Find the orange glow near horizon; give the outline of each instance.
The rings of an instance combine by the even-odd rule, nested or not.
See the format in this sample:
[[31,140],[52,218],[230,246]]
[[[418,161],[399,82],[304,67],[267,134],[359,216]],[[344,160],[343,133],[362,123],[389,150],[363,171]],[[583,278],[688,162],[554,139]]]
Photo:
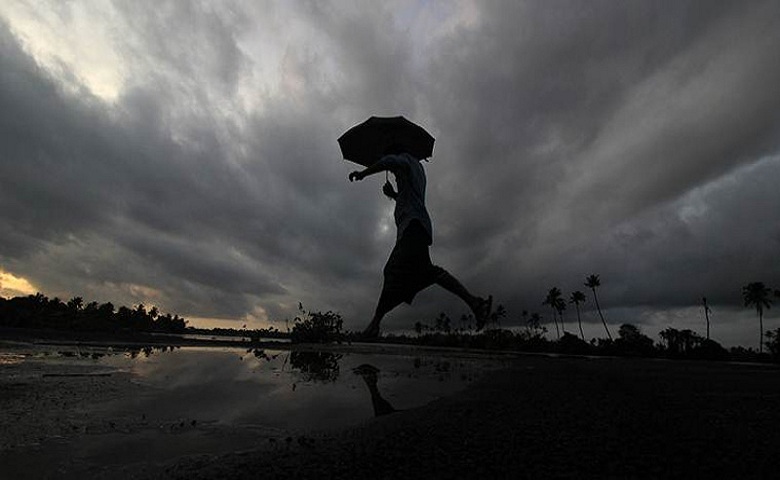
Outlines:
[[12,274],[1,269],[0,270],[0,296],[8,297],[21,296],[35,294],[38,290],[26,279]]
[[280,327],[269,322],[264,322],[256,319],[252,320],[240,319],[211,318],[205,317],[194,317],[183,315],[187,322],[187,326],[206,329],[218,328],[233,329],[242,329],[245,325],[247,330],[264,329],[271,327]]

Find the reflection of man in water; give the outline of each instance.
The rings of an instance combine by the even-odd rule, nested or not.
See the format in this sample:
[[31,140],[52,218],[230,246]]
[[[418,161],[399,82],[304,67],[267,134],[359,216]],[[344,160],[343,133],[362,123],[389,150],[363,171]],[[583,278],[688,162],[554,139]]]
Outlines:
[[364,364],[357,367],[353,370],[354,373],[361,376],[366,384],[370,393],[375,416],[380,416],[389,414],[395,412],[396,410],[392,405],[381,396],[377,386],[379,369],[369,364]]
[[385,156],[365,170],[349,173],[349,181],[361,180],[367,176],[387,170],[394,174],[398,188],[397,193],[389,182],[384,183],[383,192],[396,201],[394,216],[397,227],[396,243],[384,268],[384,284],[373,319],[363,333],[367,337],[378,337],[380,330],[380,324],[383,317],[402,302],[410,304],[417,293],[433,284],[437,284],[461,298],[471,309],[475,317],[478,329],[484,325],[491,308],[492,296],[485,299],[473,295],[453,276],[441,267],[432,264],[429,254],[429,247],[432,243],[432,224],[425,205],[426,174],[418,159],[407,153],[402,145],[395,145],[385,150]]

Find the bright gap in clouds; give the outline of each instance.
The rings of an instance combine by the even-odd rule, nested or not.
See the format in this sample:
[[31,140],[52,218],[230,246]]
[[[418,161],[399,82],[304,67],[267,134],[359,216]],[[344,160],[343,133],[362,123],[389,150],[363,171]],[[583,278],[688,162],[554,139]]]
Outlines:
[[[107,102],[115,102],[127,89],[152,82],[168,75],[173,83],[182,85],[182,79],[175,76],[166,60],[158,58],[159,52],[149,51],[155,32],[145,30],[144,20],[128,23],[125,13],[109,2],[56,2],[32,5],[22,1],[10,0],[0,3],[0,18],[7,22],[27,53],[68,91],[74,94],[86,91]],[[231,105],[222,105],[230,110],[238,104],[244,112],[262,109],[263,100],[284,90],[284,83],[295,80],[286,66],[291,54],[290,41],[300,39],[314,48],[317,44],[303,25],[294,25],[291,32],[291,13],[282,8],[269,12],[256,12],[255,27],[236,34],[237,45],[250,60],[249,67],[238,79],[238,88],[226,101]],[[190,65],[194,70],[186,81],[195,82],[203,94],[209,87],[201,75],[207,75],[208,63],[204,58],[204,65]],[[183,47],[195,52],[210,44],[204,36],[203,42]],[[172,15],[186,7],[172,8],[162,13],[149,13],[149,17]],[[180,39],[172,37],[163,39],[162,51]],[[288,41],[278,41],[283,33]],[[202,26],[194,25],[195,31]]]
[[12,30],[23,42],[23,46],[36,60],[39,64],[62,82],[70,90],[77,91],[86,86],[93,94],[107,101],[114,101],[121,93],[126,73],[123,60],[114,47],[114,41],[119,32],[115,28],[118,20],[109,5],[92,4],[88,7],[81,3],[61,3],[59,8],[45,8],[11,0],[0,5],[0,14],[10,25]]
[[29,295],[36,293],[37,289],[26,279],[0,269],[0,296],[7,297],[11,297]]
[[207,329],[218,328],[224,328],[228,329],[233,328],[245,328],[249,330],[262,329],[266,329],[274,327],[278,329],[284,328],[284,323],[286,323],[291,329],[293,320],[288,318],[286,322],[278,322],[275,324],[270,321],[268,314],[264,308],[260,306],[255,306],[251,312],[238,319],[234,318],[227,319],[223,318],[201,317],[185,317],[188,326]]

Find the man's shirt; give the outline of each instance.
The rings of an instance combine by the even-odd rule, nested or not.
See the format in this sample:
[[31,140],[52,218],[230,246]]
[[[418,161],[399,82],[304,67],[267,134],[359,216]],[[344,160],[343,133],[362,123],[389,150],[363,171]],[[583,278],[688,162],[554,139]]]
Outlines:
[[404,231],[414,219],[419,221],[430,237],[429,244],[432,243],[433,236],[431,220],[425,205],[426,176],[420,161],[407,153],[383,156],[379,161],[379,165],[392,172],[395,176],[398,187],[398,194],[394,214],[397,231],[397,240],[401,238]]

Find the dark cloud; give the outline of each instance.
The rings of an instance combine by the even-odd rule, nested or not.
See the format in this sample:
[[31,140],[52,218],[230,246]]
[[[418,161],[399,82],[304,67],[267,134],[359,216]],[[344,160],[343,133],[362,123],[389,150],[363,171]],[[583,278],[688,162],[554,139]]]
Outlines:
[[[780,285],[770,259],[780,242],[780,226],[774,219],[780,125],[780,68],[775,60],[780,10],[775,2],[707,2],[509,2],[346,6],[332,3],[270,4],[167,2],[152,10],[119,1],[111,20],[122,74],[117,97],[108,101],[89,89],[77,64],[48,68],[12,28],[13,18],[0,22],[0,158],[0,266],[57,295],[93,294],[108,301],[151,301],[188,316],[244,319],[262,312],[277,320],[292,316],[299,300],[309,308],[341,310],[350,328],[358,328],[371,313],[381,284],[381,267],[395,239],[390,202],[379,193],[383,178],[350,184],[345,177],[353,167],[340,159],[336,137],[371,114],[402,114],[425,125],[437,138],[434,160],[425,166],[429,176],[428,198],[436,235],[432,256],[478,293],[492,292],[517,317],[522,308],[537,311],[547,288],[582,289],[585,274],[601,273],[603,300],[618,320],[634,315],[657,328],[657,312],[682,311],[707,295],[714,305],[738,307],[741,284],[755,280]],[[388,328],[402,328],[444,310],[458,317],[466,308],[446,293],[431,289],[387,318]],[[70,8],[59,7],[59,22],[72,22]]]
[[[431,202],[439,225],[439,243],[459,251],[463,269],[478,270],[477,283],[485,290],[494,277],[511,286],[497,287],[515,304],[531,304],[546,291],[537,281],[582,288],[576,279],[591,271],[605,271],[615,284],[632,289],[617,299],[620,304],[683,305],[698,297],[679,292],[680,285],[719,269],[721,281],[741,267],[723,250],[730,240],[714,246],[706,236],[686,237],[688,227],[653,213],[688,192],[778,150],[777,92],[770,85],[777,83],[778,70],[770,44],[777,33],[770,27],[779,18],[776,6],[766,3],[737,8],[731,3],[678,3],[662,9],[650,4],[566,4],[566,8],[512,2],[483,13],[476,28],[449,39],[430,63],[429,79],[447,78],[447,89],[432,80],[426,96],[440,108],[439,127],[444,133],[438,147],[442,176]],[[717,217],[720,224],[698,228],[720,228],[727,240],[736,227],[737,216]],[[748,230],[763,239],[773,228],[755,223]],[[625,263],[642,265],[643,279],[632,276]],[[702,222],[714,222],[719,204]],[[644,235],[662,236],[664,240],[648,241]],[[725,284],[740,294],[734,280]],[[712,262],[700,258],[702,247]],[[688,251],[678,252],[682,241]]]
[[55,85],[33,61],[24,53],[4,22],[0,22],[0,47],[2,51],[0,74],[0,105],[4,114],[0,117],[1,178],[0,205],[3,212],[3,235],[0,239],[4,251],[16,256],[25,254],[43,241],[56,241],[58,236],[96,222],[105,213],[93,206],[104,201],[94,180],[100,177],[101,164],[93,160],[102,156],[99,148],[93,148],[90,132],[98,125],[88,97],[84,103],[69,105]]
[[[734,12],[716,3],[676,4],[670,8],[626,3],[606,5],[565,4],[565,8],[511,2],[483,15],[478,28],[451,39],[432,60],[429,78],[448,78],[447,88],[438,88],[434,80],[425,95],[439,107],[445,161],[455,164],[444,180],[449,188],[439,192],[447,203],[461,203],[463,210],[447,209],[454,215],[480,219],[501,217],[485,214],[501,204],[524,214],[504,218],[534,236],[540,213],[566,225],[586,226],[601,222],[613,223],[656,203],[674,198],[693,186],[773,150],[777,121],[770,85],[777,81],[767,29],[778,15],[759,6]],[[467,202],[457,202],[453,197],[477,185],[490,185]],[[733,113],[750,117],[750,122],[735,124]],[[471,184],[455,183],[466,170]]]

